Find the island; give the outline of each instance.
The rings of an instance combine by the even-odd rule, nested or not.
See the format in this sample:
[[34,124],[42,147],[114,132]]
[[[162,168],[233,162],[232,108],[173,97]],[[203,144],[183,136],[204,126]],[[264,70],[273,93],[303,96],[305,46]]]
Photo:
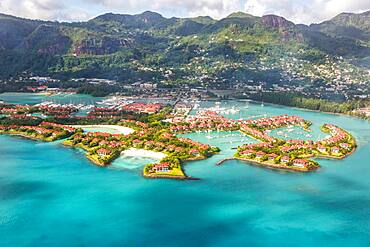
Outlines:
[[[76,116],[77,108],[70,105],[49,105],[33,106],[0,104],[0,134],[18,135],[27,138],[43,141],[51,141],[62,140],[62,144],[69,147],[83,149],[87,158],[94,164],[101,167],[105,167],[121,156],[145,153],[159,157],[157,163],[148,164],[143,168],[142,175],[146,178],[192,179],[184,172],[184,164],[190,161],[206,159],[220,152],[220,148],[182,137],[181,134],[194,132],[229,131],[237,131],[258,141],[257,143],[249,143],[238,146],[235,155],[216,164],[221,165],[224,161],[232,159],[244,161],[249,164],[275,169],[281,169],[300,172],[314,171],[320,167],[319,163],[312,158],[322,158],[343,159],[355,151],[357,145],[353,136],[345,130],[332,124],[324,124],[320,129],[329,136],[320,140],[285,140],[271,136],[271,130],[287,127],[298,126],[308,132],[312,123],[298,116],[283,115],[250,119],[230,119],[211,110],[199,110],[194,115],[189,114],[190,110],[182,111],[172,105],[144,103],[130,103],[111,107],[95,107],[85,116]],[[119,133],[108,133],[103,130],[109,127]],[[99,131],[83,131],[87,128],[94,128]]]

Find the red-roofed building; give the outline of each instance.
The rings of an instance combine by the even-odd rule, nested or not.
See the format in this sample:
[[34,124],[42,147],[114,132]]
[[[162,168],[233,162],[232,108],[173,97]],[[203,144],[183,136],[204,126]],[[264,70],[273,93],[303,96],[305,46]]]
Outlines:
[[341,148],[348,149],[348,150],[352,147],[347,143],[340,143],[339,145]]
[[142,142],[138,139],[134,139],[136,140],[133,140],[133,146],[136,147]]
[[195,149],[193,149],[189,151],[190,154],[194,156],[199,156],[200,154],[199,150]]
[[336,153],[336,154],[340,153],[340,151],[339,147],[335,146],[331,148],[331,152]]
[[322,145],[319,145],[317,148],[318,151],[322,152],[326,152],[326,147]]
[[257,159],[258,158],[262,158],[265,154],[266,156],[266,153],[262,151],[258,151],[256,154]]
[[167,163],[160,163],[162,164],[157,164],[153,166],[153,170],[157,172],[169,172],[169,164]]
[[274,153],[270,153],[272,154],[268,154],[268,160],[274,160],[278,155]]
[[167,139],[169,139],[173,137],[173,134],[169,133],[163,133],[162,136],[163,137]]
[[308,160],[302,159],[296,159],[293,161],[293,165],[297,167],[303,168],[307,166],[309,164]]
[[104,148],[101,148],[97,150],[97,154],[100,156],[105,156],[110,154],[110,151]]
[[255,153],[255,152],[256,151],[249,149],[245,150],[240,152],[241,155],[250,156]]
[[281,162],[284,163],[288,163],[290,160],[291,159],[287,156],[283,156],[282,158],[281,156]]

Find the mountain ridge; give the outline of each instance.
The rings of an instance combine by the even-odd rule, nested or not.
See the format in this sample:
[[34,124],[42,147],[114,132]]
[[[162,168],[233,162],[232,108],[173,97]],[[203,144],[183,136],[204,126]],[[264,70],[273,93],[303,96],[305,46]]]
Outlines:
[[[342,56],[355,66],[369,66],[361,61],[367,61],[370,54],[370,34],[367,30],[369,11],[359,14],[342,13],[325,22],[309,25],[295,24],[283,17],[271,14],[260,17],[241,12],[233,13],[219,21],[207,16],[188,18],[167,18],[156,12],[146,11],[136,15],[105,13],[84,22],[56,22],[37,20],[30,20],[0,13],[0,66],[0,75],[4,78],[22,73],[42,74],[65,77],[83,76],[116,78],[129,81],[140,80],[151,80],[178,83],[193,74],[201,74],[202,70],[212,74],[207,80],[217,84],[224,79],[229,83],[235,83],[241,80],[250,80],[255,77],[255,72],[232,69],[230,73],[222,70],[212,71],[211,66],[221,61],[231,68],[237,64],[245,62],[259,64],[265,60],[278,70],[280,74],[284,74],[284,67],[278,59],[287,57],[309,62],[326,64],[325,59],[329,58],[333,61]],[[170,76],[163,72],[171,68],[175,71]],[[271,80],[277,79],[273,75]],[[198,67],[192,66],[198,63]]]

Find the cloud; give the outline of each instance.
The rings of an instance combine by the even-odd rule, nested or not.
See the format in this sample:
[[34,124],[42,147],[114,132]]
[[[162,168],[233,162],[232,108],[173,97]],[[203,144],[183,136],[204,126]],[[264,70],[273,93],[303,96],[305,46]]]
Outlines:
[[370,10],[370,0],[278,0],[280,1],[272,0],[66,0],[62,1],[54,0],[0,0],[0,11],[6,13],[29,18],[34,18],[52,20],[66,20],[70,21],[85,20],[92,17],[106,12],[125,13],[138,13],[148,10],[156,11],[161,13],[167,17],[177,16],[182,17],[205,15],[211,16],[217,19],[223,18],[233,12],[242,11],[259,16],[266,14],[275,14],[280,15],[296,23],[306,23],[319,22],[329,19],[342,12],[360,12]]
[[0,0],[0,12],[13,15],[34,19],[52,20],[73,21],[84,20],[89,18],[90,14],[85,10],[73,7],[73,0],[56,1],[54,0]]
[[153,0],[129,0],[125,1],[115,0],[86,0],[92,3],[99,5],[106,9],[113,9],[114,12],[121,11],[128,11],[138,13],[147,10],[158,11],[169,17],[176,16],[186,17],[191,16],[209,15],[215,18],[222,18],[231,13],[236,11],[240,11],[243,6],[244,1],[238,0]]
[[273,0],[248,0],[244,6],[244,11],[255,15],[274,14],[283,16],[296,23],[302,23],[309,24],[315,22],[320,22],[329,19],[342,12],[362,12],[370,10],[370,1],[366,0],[350,0],[352,1],[344,0],[281,0],[277,1]]

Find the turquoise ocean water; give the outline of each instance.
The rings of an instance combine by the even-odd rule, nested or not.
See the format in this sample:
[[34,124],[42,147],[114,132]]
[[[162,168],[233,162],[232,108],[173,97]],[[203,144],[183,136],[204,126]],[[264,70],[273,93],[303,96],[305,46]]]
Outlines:
[[32,105],[40,103],[44,101],[51,101],[57,104],[94,104],[104,98],[99,97],[93,97],[89,95],[77,94],[56,94],[51,96],[47,96],[40,94],[30,93],[25,93],[9,92],[0,94],[0,99],[8,103],[13,104],[27,104]]
[[[230,161],[219,167],[214,167],[217,161],[233,154],[241,139],[246,143],[254,140],[241,136],[238,132],[186,134],[186,136],[218,146],[222,149],[221,153],[207,160],[188,163],[185,167],[186,173],[202,180],[196,181],[150,180],[140,177],[140,168],[147,160],[118,160],[110,168],[100,168],[93,165],[86,159],[81,151],[63,147],[60,143],[45,143],[27,140],[18,137],[0,136],[0,246],[304,246],[370,246],[370,122],[348,117],[305,111],[280,106],[251,104],[243,102],[223,102],[221,106],[227,108],[234,107],[243,111],[228,115],[233,118],[250,118],[262,115],[297,114],[314,123],[311,135],[315,138],[322,137],[318,127],[327,122],[336,124],[352,133],[358,141],[359,148],[353,155],[343,160],[319,160],[323,168],[313,173],[305,174],[277,171],[255,167],[238,161]],[[302,137],[307,134],[298,129],[288,133],[293,137]],[[215,105],[210,102],[201,104],[206,107]]]

